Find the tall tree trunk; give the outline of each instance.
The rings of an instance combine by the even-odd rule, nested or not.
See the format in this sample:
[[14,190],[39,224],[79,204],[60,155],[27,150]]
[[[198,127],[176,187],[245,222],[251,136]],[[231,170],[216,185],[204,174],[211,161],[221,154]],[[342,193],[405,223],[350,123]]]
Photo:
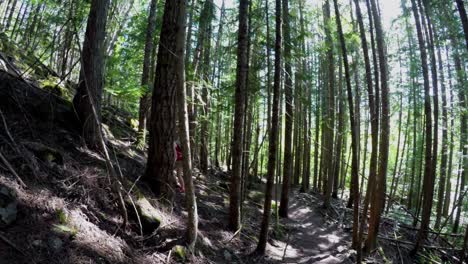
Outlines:
[[315,129],[314,150],[314,166],[313,187],[313,191],[319,191],[320,187],[318,187],[318,179],[320,176],[320,172],[319,168],[320,166],[318,158],[319,158],[319,152],[320,146],[319,142],[320,134],[320,115],[321,117],[320,108],[320,103],[321,105],[320,98],[321,98],[320,93],[321,95],[320,87],[321,86],[317,85],[316,99],[315,116]]
[[454,98],[452,80],[452,71],[450,62],[449,57],[449,53],[448,46],[446,46],[446,60],[448,63],[448,76],[450,96],[450,137],[449,154],[447,170],[447,180],[444,203],[443,214],[446,218],[448,216],[450,204],[451,194],[451,181],[453,162],[454,138]]
[[272,114],[272,122],[270,132],[269,141],[268,167],[267,176],[268,174],[265,196],[262,221],[258,244],[256,250],[257,253],[262,255],[265,254],[266,246],[268,239],[268,235],[271,212],[271,204],[273,188],[277,154],[277,148],[278,136],[280,128],[279,127],[280,97],[281,75],[281,55],[282,37],[281,26],[282,20],[281,11],[281,0],[276,0],[276,34],[275,47],[274,80]]
[[139,108],[138,143],[143,146],[146,142],[146,129],[147,117],[150,105],[150,90],[148,86],[150,85],[149,78],[150,74],[151,62],[151,55],[153,48],[153,44],[154,34],[156,27],[156,22],[157,6],[158,0],[151,0],[150,5],[147,25],[146,32],[146,36],[143,61],[143,66],[141,84],[143,88],[143,94],[140,100]]
[[248,12],[249,0],[240,0],[239,5],[239,27],[238,38],[237,61],[236,83],[235,100],[235,106],[234,129],[232,151],[233,167],[231,179],[230,194],[229,225],[229,229],[235,231],[239,229],[241,220],[240,209],[240,200],[242,165],[242,155],[244,131],[243,132],[245,109],[245,98],[247,89],[246,85],[248,65]]
[[[448,144],[448,138],[447,134],[448,126],[448,118],[447,107],[448,109],[446,94],[445,78],[444,73],[442,61],[441,50],[440,45],[437,52],[439,64],[439,70],[441,81],[442,105],[442,141],[441,158],[440,173],[438,195],[436,213],[436,219],[434,227],[435,229],[439,229],[441,221],[444,199],[445,185],[447,181],[446,177],[447,173]],[[450,180],[450,176],[449,174],[448,180]]]
[[188,119],[187,103],[185,81],[185,65],[184,60],[186,35],[184,27],[186,20],[186,0],[179,0],[174,3],[166,4],[164,13],[168,12],[171,16],[172,27],[175,29],[175,50],[176,58],[174,58],[175,64],[175,76],[177,99],[177,107],[179,126],[179,136],[183,153],[183,161],[184,181],[186,193],[186,206],[188,214],[186,232],[186,241],[191,251],[193,251],[196,243],[198,231],[198,216],[195,192],[192,175],[192,166],[190,146]]
[[291,41],[289,13],[289,0],[282,0],[282,7],[284,42],[284,56],[285,78],[284,85],[286,108],[285,131],[289,131],[284,134],[284,148],[283,171],[283,178],[280,203],[279,212],[279,216],[286,218],[288,217],[290,182],[292,174],[292,165],[293,161],[292,156],[292,136],[294,108],[293,105],[293,89],[292,76]]
[[[338,192],[339,184],[340,176],[339,178],[340,173],[342,153],[343,140],[344,128],[344,100],[346,100],[343,93],[343,81],[342,83],[343,75],[343,65],[341,62],[341,56],[338,65],[339,63],[339,69],[338,94],[337,98],[338,104],[338,119],[337,132],[335,136],[335,140],[336,144],[335,143],[334,158],[333,156],[334,162],[333,168],[334,174],[333,186],[332,197],[334,198],[338,198]],[[348,207],[351,208],[352,204]],[[346,166],[346,164],[343,165]]]
[[429,227],[429,220],[432,204],[432,197],[430,197],[434,188],[432,176],[432,126],[432,114],[431,107],[430,88],[428,68],[426,48],[422,30],[421,23],[420,14],[415,0],[411,0],[413,13],[416,23],[417,34],[420,50],[422,69],[424,80],[424,102],[425,124],[425,154],[424,177],[423,185],[424,201],[421,226],[416,239],[416,244],[413,250],[414,254],[419,248],[422,242],[423,243],[427,236],[427,232]]
[[342,54],[345,72],[345,76],[347,92],[348,106],[352,139],[351,142],[352,162],[351,169],[351,180],[354,187],[351,191],[354,197],[353,210],[353,231],[352,246],[355,250],[359,250],[360,247],[358,238],[359,224],[359,189],[358,191],[359,183],[359,163],[358,158],[359,146],[354,109],[353,95],[352,90],[350,69],[347,55],[347,51],[345,39],[341,23],[341,18],[339,10],[338,1],[334,0],[335,13]]
[[439,107],[438,84],[437,63],[434,44],[436,36],[434,36],[436,33],[431,18],[431,8],[429,3],[425,0],[424,1],[424,5],[421,4],[421,0],[419,0],[420,7],[421,11],[421,16],[425,15],[426,19],[422,19],[423,28],[426,20],[427,25],[426,35],[428,36],[428,46],[429,54],[431,62],[431,75],[433,94],[433,123],[433,148],[432,152],[431,173],[431,186],[428,188],[432,189],[426,194],[430,196],[423,199],[431,199],[430,206],[431,206],[430,211],[432,211],[433,198],[434,194],[434,188],[437,170],[438,142],[438,137]]
[[383,29],[377,5],[375,0],[371,0],[372,11],[372,15],[374,19],[376,31],[376,36],[381,82],[381,126],[379,144],[379,153],[378,172],[375,183],[375,188],[373,192],[372,203],[370,212],[369,227],[369,233],[366,245],[366,250],[369,252],[375,249],[380,222],[381,214],[385,201],[385,194],[386,176],[388,163],[389,147],[390,121],[389,123],[389,101],[388,80],[387,76],[388,72],[387,65],[387,58],[385,52],[386,48]]
[[466,96],[465,92],[466,88],[466,77],[463,69],[461,63],[460,57],[457,53],[456,49],[457,45],[454,45],[456,51],[454,56],[455,62],[455,67],[458,77],[458,89],[459,109],[461,109],[460,116],[460,146],[459,146],[461,154],[460,169],[460,184],[459,189],[458,208],[454,223],[452,230],[454,233],[458,232],[460,221],[461,212],[463,209],[463,192],[465,189],[466,181],[466,177],[468,170],[468,160],[467,156],[468,148],[466,147],[468,143],[467,122],[467,113],[468,105]]
[[360,223],[359,240],[359,247],[357,248],[358,254],[358,259],[360,262],[361,256],[360,246],[362,242],[364,231],[365,221],[366,223],[369,202],[371,197],[372,189],[374,185],[376,175],[377,161],[378,135],[378,118],[374,93],[370,59],[368,45],[366,37],[366,32],[363,21],[361,9],[358,0],[354,0],[356,8],[356,13],[360,34],[361,42],[364,58],[366,77],[366,81],[369,104],[369,108],[371,128],[371,148],[368,184],[363,206],[363,210]]
[[203,104],[202,111],[201,119],[200,138],[200,169],[204,174],[208,174],[208,169],[210,165],[209,158],[209,150],[208,146],[209,138],[209,133],[208,129],[209,123],[208,117],[209,119],[210,100],[209,95],[208,86],[210,82],[210,64],[211,50],[212,20],[214,13],[214,5],[212,0],[206,0],[204,4],[203,11],[201,15],[203,16],[199,26],[203,28],[204,35],[203,50],[204,59],[203,57],[202,78],[204,83],[201,91]]
[[324,147],[325,154],[323,156],[323,176],[326,181],[324,184],[325,193],[324,202],[324,208],[330,208],[331,204],[331,197],[332,193],[334,176],[333,169],[333,162],[332,164],[334,144],[333,140],[334,138],[335,108],[335,104],[334,100],[335,92],[334,88],[335,84],[335,80],[333,43],[332,35],[330,31],[331,15],[329,0],[326,0],[324,7],[325,40],[327,47],[327,64],[328,68],[327,77],[327,114],[325,122],[325,126],[323,133],[326,141]]
[[[173,187],[174,183],[173,173],[175,161],[175,153],[174,144],[176,133],[176,108],[177,92],[184,81],[183,72],[183,51],[184,43],[182,39],[184,36],[185,10],[185,1],[181,0],[175,1],[165,1],[164,12],[160,36],[160,40],[152,99],[149,130],[149,142],[148,159],[144,179],[151,184],[151,188],[156,195],[161,196],[165,196],[171,202],[174,195]],[[188,156],[186,154],[185,163],[185,170],[187,170],[187,160]],[[185,143],[185,152],[190,150]],[[185,183],[188,188],[190,183]],[[193,195],[188,192],[188,196]],[[188,174],[184,177],[190,177]]]
[[[81,124],[82,134],[88,147],[96,150],[100,148],[99,138],[101,115],[101,107],[103,84],[103,80],[104,50],[102,49],[105,37],[107,14],[109,6],[109,0],[92,0],[83,46],[81,61],[82,65],[80,73],[80,81],[78,89],[73,99],[73,104]],[[93,104],[96,108],[96,116],[99,122],[93,122]]]

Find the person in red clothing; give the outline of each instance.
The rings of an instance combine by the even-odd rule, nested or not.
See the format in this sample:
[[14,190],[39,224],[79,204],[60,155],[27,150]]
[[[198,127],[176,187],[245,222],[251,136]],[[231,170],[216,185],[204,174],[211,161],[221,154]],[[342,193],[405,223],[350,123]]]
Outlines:
[[175,168],[176,172],[175,173],[177,178],[178,184],[178,188],[181,193],[184,193],[185,191],[183,176],[183,159],[182,150],[178,141],[174,142],[175,164]]

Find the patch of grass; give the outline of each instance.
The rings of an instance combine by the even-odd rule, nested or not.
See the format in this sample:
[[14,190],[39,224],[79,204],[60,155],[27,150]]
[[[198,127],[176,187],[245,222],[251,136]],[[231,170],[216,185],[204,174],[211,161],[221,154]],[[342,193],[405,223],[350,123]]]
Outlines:
[[182,246],[178,245],[177,244],[174,248],[174,252],[177,258],[181,260],[181,261],[185,261],[187,256],[186,248]]
[[70,220],[67,214],[64,210],[60,209],[56,211],[56,212],[59,223],[60,224],[57,224],[53,225],[53,231],[60,234],[67,236],[71,239],[75,238],[78,232],[78,230],[76,227],[72,226],[69,224]]
[[58,211],[57,209],[56,215],[57,213],[57,217],[59,221],[59,223],[64,225],[68,223],[68,217],[64,210],[60,209]]
[[77,228],[68,226],[69,225],[57,224],[59,225],[54,225],[53,230],[54,231],[60,234],[67,235],[68,235],[70,239],[74,239],[78,233],[78,229]]

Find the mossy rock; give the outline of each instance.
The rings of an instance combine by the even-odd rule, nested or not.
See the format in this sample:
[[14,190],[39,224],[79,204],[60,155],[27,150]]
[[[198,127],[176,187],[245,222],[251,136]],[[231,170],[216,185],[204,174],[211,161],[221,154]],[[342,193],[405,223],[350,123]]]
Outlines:
[[[135,187],[134,190],[135,195],[133,201],[141,221],[143,232],[145,234],[150,234],[160,226],[162,221],[162,216],[159,210],[155,208],[137,187]],[[135,213],[134,207],[132,203],[128,197],[126,201],[129,211],[136,221],[139,221]]]
[[174,255],[178,261],[180,261],[185,262],[187,259],[187,249],[184,247],[180,245],[175,245],[172,250],[174,254]]
[[68,214],[64,210],[60,209],[56,211],[57,219],[58,217],[59,224],[54,224],[52,230],[63,237],[66,237],[70,239],[74,239],[78,233],[78,229],[70,224],[70,219]]
[[70,239],[74,239],[78,233],[78,229],[72,226],[62,224],[58,224],[53,226],[53,231],[60,235],[64,237],[68,237]]
[[56,95],[64,98],[71,101],[72,97],[68,89],[58,77],[56,77],[50,76],[46,79],[39,80],[39,84],[41,88],[52,93]]

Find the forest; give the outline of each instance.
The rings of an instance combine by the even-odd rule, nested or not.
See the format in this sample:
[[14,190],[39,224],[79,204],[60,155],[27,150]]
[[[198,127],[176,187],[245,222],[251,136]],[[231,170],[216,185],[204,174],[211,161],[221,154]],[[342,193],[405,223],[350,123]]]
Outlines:
[[468,20],[465,0],[60,0],[0,0],[0,263],[428,263],[468,263],[468,124]]

